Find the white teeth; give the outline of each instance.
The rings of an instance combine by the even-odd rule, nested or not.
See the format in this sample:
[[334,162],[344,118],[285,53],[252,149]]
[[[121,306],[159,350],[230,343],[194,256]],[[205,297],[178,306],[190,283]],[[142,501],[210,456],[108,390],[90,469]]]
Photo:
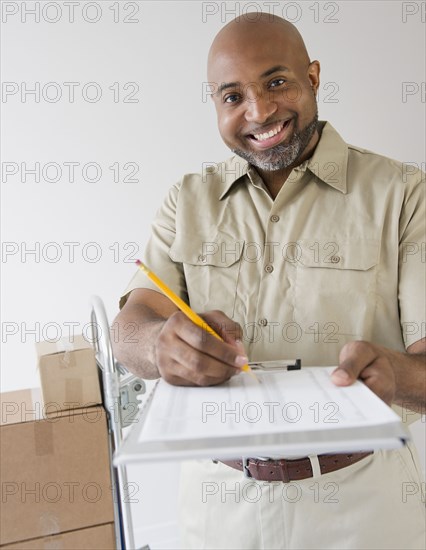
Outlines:
[[272,130],[271,130],[268,132],[260,134],[254,134],[254,137],[259,141],[263,141],[267,139],[272,137],[281,131],[283,127],[283,124],[281,124],[281,125]]

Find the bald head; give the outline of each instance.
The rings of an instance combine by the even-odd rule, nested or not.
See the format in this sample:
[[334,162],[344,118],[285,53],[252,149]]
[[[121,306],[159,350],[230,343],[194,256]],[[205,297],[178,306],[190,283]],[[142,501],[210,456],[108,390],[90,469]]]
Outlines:
[[302,36],[294,25],[282,18],[271,14],[263,13],[248,13],[233,20],[222,28],[216,36],[211,46],[208,57],[208,80],[215,80],[215,68],[216,62],[233,53],[242,52],[253,52],[257,51],[261,54],[267,54],[268,50],[280,48],[283,55],[292,60],[293,64],[306,68],[310,61]]
[[262,171],[262,176],[266,182],[270,173],[283,177],[291,167],[299,165],[311,153],[319,137],[317,129],[318,116],[316,98],[319,82],[320,65],[318,61],[310,61],[303,39],[295,26],[282,18],[263,13],[249,13],[230,22],[216,35],[210,50],[208,60],[208,78],[217,114],[219,131],[224,141],[232,151]]

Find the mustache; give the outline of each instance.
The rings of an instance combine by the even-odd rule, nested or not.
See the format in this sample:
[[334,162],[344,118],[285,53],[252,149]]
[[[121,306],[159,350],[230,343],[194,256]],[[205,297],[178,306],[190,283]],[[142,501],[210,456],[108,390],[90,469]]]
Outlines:
[[261,152],[247,150],[233,149],[234,153],[256,167],[265,171],[278,171],[293,166],[297,166],[297,161],[302,155],[307,146],[318,127],[318,112],[317,110],[312,120],[304,127],[300,131],[294,130],[289,139],[288,143],[280,143],[272,147]]

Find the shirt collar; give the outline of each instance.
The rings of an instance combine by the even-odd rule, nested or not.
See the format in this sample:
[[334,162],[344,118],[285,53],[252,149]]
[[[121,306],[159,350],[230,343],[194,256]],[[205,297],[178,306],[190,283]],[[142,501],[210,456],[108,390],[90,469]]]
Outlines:
[[221,163],[221,167],[220,171],[222,191],[218,199],[221,200],[235,184],[239,181],[243,180],[250,168],[249,162],[236,155]]
[[[323,182],[338,190],[343,193],[347,193],[347,184],[346,179],[348,155],[348,146],[329,122],[320,122],[323,127],[321,137],[311,158],[310,158],[294,169],[296,171],[305,171],[308,169]],[[235,184],[246,176],[250,168],[249,163],[240,157],[235,155],[222,164],[221,173],[221,179],[222,191],[219,198],[221,200]]]
[[347,182],[346,178],[347,174],[348,150],[348,146],[329,122],[320,122],[323,126],[321,137],[312,156],[302,164],[295,168],[295,171],[305,171],[308,169],[323,182],[340,191],[346,195],[347,189]]

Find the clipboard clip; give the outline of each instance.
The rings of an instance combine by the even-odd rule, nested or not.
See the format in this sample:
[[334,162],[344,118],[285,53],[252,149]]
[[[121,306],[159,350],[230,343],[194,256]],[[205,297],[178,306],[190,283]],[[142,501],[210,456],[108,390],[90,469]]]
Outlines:
[[249,469],[249,458],[244,456],[242,458],[243,474],[245,478],[250,478],[252,477]]
[[301,359],[289,360],[282,359],[284,360],[277,360],[257,362],[250,362],[248,363],[252,370],[265,371],[274,371],[285,370],[290,371],[297,370],[301,370],[302,366]]

